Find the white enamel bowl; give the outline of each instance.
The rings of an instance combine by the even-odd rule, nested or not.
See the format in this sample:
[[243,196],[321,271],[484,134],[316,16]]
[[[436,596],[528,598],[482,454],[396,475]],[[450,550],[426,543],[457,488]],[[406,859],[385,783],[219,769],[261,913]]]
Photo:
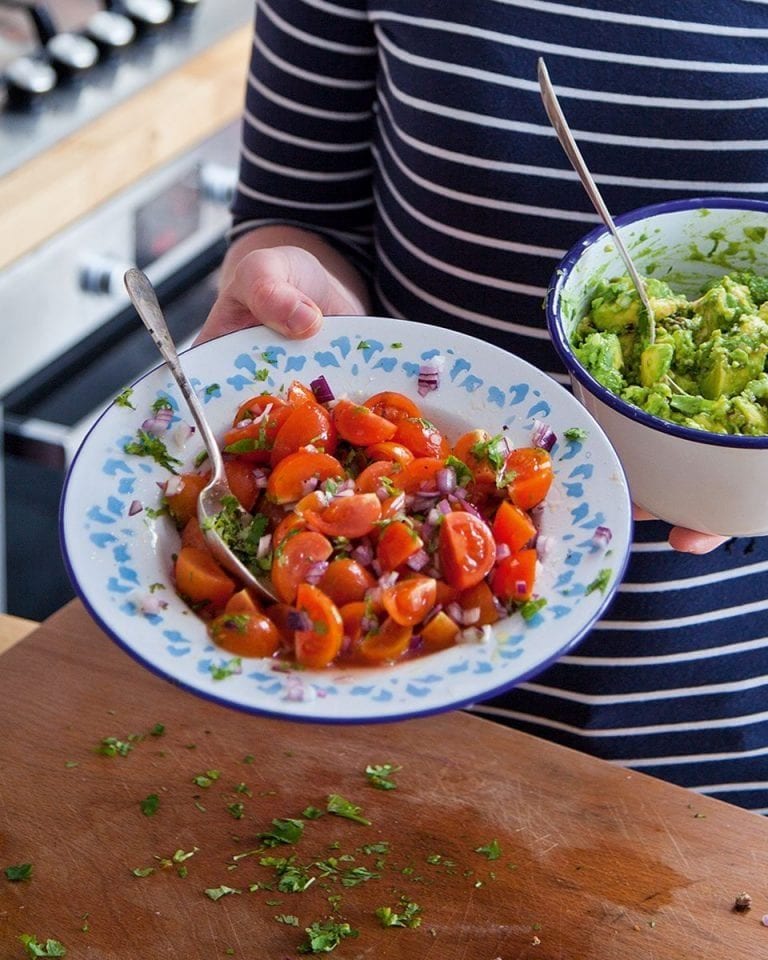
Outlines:
[[[536,673],[574,645],[604,611],[623,574],[631,540],[631,509],[625,478],[613,449],[585,409],[559,384],[519,359],[478,340],[449,331],[385,318],[328,318],[322,333],[308,341],[286,341],[262,327],[242,331],[188,350],[181,359],[201,397],[215,432],[228,427],[239,404],[253,394],[324,375],[335,395],[363,399],[384,388],[408,393],[453,440],[466,429],[482,427],[494,433],[506,426],[513,443],[528,445],[535,420],[547,421],[559,438],[553,450],[556,478],[541,519],[541,536],[548,546],[536,587],[548,603],[529,623],[518,613],[496,624],[488,642],[458,647],[392,666],[285,672],[273,660],[245,659],[238,663],[210,642],[204,625],[175,594],[170,577],[180,537],[167,516],[151,512],[161,505],[158,484],[169,479],[169,471],[150,458],[127,455],[123,450],[159,396],[168,397],[180,421],[190,419],[179,391],[163,365],[134,384],[130,398],[135,410],[114,402],[93,426],[71,466],[62,499],[61,532],[66,564],[79,595],[102,628],[139,662],[187,690],[239,709],[291,719],[334,723],[397,720],[454,708],[494,695]],[[439,388],[422,398],[417,394],[418,365],[438,354],[445,360]],[[194,439],[172,452],[190,468],[202,446]],[[609,527],[614,537],[608,546],[594,534],[598,527]],[[584,431],[585,439],[569,442],[564,433],[574,427]],[[167,605],[147,607],[153,598]]]
[[[597,382],[577,361],[569,343],[576,324],[587,311],[597,281],[627,273],[606,228],[599,228],[586,236],[568,252],[554,274],[546,299],[547,323],[555,346],[569,372],[575,394],[599,423],[614,446],[625,469],[634,503],[672,524],[723,536],[760,535],[768,533],[768,437],[728,436],[680,426],[654,417],[620,399]],[[666,203],[640,209],[616,218],[617,226],[632,258],[642,274],[668,280],[675,291],[695,297],[705,281],[736,269],[768,274],[768,203],[727,198],[707,198]]]

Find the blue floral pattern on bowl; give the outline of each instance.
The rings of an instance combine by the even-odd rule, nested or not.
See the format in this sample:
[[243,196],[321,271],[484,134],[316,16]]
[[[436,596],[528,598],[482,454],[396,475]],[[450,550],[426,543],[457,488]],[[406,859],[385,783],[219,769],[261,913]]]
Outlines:
[[[361,399],[383,389],[405,392],[454,440],[467,429],[504,430],[514,445],[528,445],[536,422],[548,422],[558,438],[552,450],[556,479],[539,519],[540,568],[536,593],[548,601],[528,621],[519,612],[493,625],[489,639],[385,667],[297,671],[269,659],[234,658],[211,643],[204,625],[173,591],[171,571],[180,536],[161,509],[160,485],[171,477],[169,470],[150,458],[127,454],[125,448],[159,397],[169,400],[175,415],[166,444],[182,470],[192,466],[202,447],[184,426],[192,421],[176,386],[163,365],[148,373],[99,417],[82,444],[69,470],[62,501],[61,528],[66,564],[79,595],[104,631],[149,669],[192,692],[239,709],[286,718],[330,723],[396,720],[456,708],[490,697],[536,674],[581,639],[608,604],[626,567],[631,535],[631,508],[625,478],[611,445],[585,409],[559,384],[517,357],[462,334],[391,318],[328,318],[322,333],[308,341],[287,341],[263,327],[242,331],[188,350],[181,359],[203,402],[215,432],[229,427],[234,411],[248,396],[324,375],[335,395]],[[442,365],[440,385],[422,399],[416,391],[420,364],[437,357]],[[611,530],[610,544],[594,533],[599,527]]]

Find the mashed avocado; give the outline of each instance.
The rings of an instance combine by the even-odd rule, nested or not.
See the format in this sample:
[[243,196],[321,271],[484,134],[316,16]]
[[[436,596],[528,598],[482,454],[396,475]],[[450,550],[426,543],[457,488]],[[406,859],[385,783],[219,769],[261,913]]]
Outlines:
[[655,342],[647,341],[645,311],[629,276],[598,282],[587,315],[579,322],[572,338],[575,356],[594,378],[613,393],[653,415],[684,426],[727,434],[768,435],[768,374],[765,361],[768,354],[768,278],[745,272],[730,274],[708,284],[699,298],[692,300],[673,292],[667,283],[650,277],[645,282],[655,321]]

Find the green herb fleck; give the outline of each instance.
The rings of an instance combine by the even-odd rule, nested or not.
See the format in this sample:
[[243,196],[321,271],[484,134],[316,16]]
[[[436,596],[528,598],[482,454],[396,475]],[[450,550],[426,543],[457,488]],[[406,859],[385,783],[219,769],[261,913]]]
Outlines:
[[162,736],[165,732],[165,726],[161,723],[156,723],[149,732],[151,736],[157,737]]
[[192,778],[192,782],[196,785],[203,788],[209,788],[213,782],[219,779],[221,775],[219,770],[211,769]]
[[367,826],[372,824],[370,821],[361,815],[361,808],[356,806],[338,794],[330,794],[327,799],[327,804],[326,808],[328,812],[360,823]]
[[327,921],[314,921],[310,927],[304,928],[307,935],[307,941],[299,947],[299,953],[311,953],[332,952],[345,938],[356,938],[360,934],[346,922],[337,922],[329,918]]
[[126,454],[152,458],[161,466],[176,474],[175,466],[180,466],[182,461],[170,455],[164,442],[159,438],[139,428],[134,440],[126,442],[123,449]]
[[394,342],[390,344],[390,348],[393,349],[402,349],[403,345],[402,342]]
[[379,879],[381,874],[370,871],[367,867],[359,866],[345,870],[341,877],[341,882],[344,887],[352,887],[372,879]]
[[535,617],[537,613],[547,605],[547,600],[544,598],[538,598],[536,599],[528,600],[520,606],[520,613],[526,621],[531,621]]
[[501,849],[497,839],[493,839],[491,842],[483,846],[475,848],[475,852],[479,853],[486,857],[489,860],[497,860],[501,855]]
[[421,910],[420,906],[406,897],[401,897],[397,910],[384,905],[376,909],[375,914],[383,927],[399,927],[418,928],[421,923]]
[[221,681],[231,676],[240,674],[242,671],[242,659],[239,657],[234,657],[227,661],[219,664],[209,664],[209,670],[214,681]]
[[281,914],[274,917],[275,921],[284,924],[299,927],[299,922],[298,918],[295,915]]
[[158,795],[154,793],[150,793],[147,797],[140,801],[140,808],[143,815],[148,816],[153,816],[158,810],[160,801]]
[[3,869],[7,879],[12,882],[19,882],[31,879],[32,867],[32,863],[24,863],[16,865],[11,865]]
[[370,342],[366,340],[362,340],[358,343],[357,348],[359,350],[370,350],[371,346]]
[[302,837],[304,825],[303,821],[299,819],[287,818],[276,818],[272,820],[272,830],[261,833],[257,836],[262,840],[266,846],[274,847],[283,844],[292,844],[297,842]]
[[227,809],[231,816],[236,819],[240,819],[243,817],[245,809],[243,802],[235,802],[227,805]]
[[154,873],[154,867],[149,867],[135,868],[131,870],[132,875],[139,878],[144,878],[149,876]]
[[47,939],[44,944],[39,942],[35,936],[28,934],[21,934],[18,939],[25,945],[28,956],[33,958],[38,957],[66,957],[67,951],[63,944],[57,940],[50,938]]
[[263,382],[267,380],[269,376],[269,371],[265,368],[260,368],[254,375],[254,380],[258,382]]
[[204,892],[207,897],[216,902],[224,896],[234,894],[239,894],[243,893],[240,889],[234,888],[224,885],[214,888],[207,888]]
[[587,438],[587,431],[582,428],[573,427],[564,431],[564,437],[568,440],[573,442],[582,441]]
[[127,408],[135,410],[135,407],[131,401],[131,398],[133,393],[133,389],[129,387],[124,390],[115,398],[114,402],[116,406]]
[[131,739],[123,740],[111,736],[103,738],[100,744],[98,752],[105,756],[111,757],[118,756],[125,757],[133,748],[133,743]]
[[369,782],[373,786],[379,789],[386,790],[391,790],[396,789],[397,785],[391,778],[392,775],[402,769],[401,767],[390,763],[385,764],[367,765],[365,772]]
[[596,578],[586,587],[585,595],[588,595],[597,590],[604,594],[611,579],[612,572],[611,568],[603,568],[598,574]]
[[324,815],[324,811],[312,805],[308,805],[302,812],[302,817],[311,820],[318,819]]

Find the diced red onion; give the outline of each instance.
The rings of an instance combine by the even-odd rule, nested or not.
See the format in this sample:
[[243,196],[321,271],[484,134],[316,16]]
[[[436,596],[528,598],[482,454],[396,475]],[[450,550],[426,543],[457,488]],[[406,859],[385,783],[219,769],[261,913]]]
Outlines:
[[420,396],[424,397],[430,392],[438,389],[440,382],[440,364],[436,361],[421,363],[418,374],[417,390]]
[[169,407],[161,407],[142,423],[141,429],[153,435],[158,436],[166,432],[169,428],[173,419],[173,410]]
[[168,479],[165,485],[165,496],[172,496],[181,492],[184,486],[184,479],[179,475],[174,475]]
[[335,399],[334,395],[325,377],[322,374],[310,382],[310,386],[317,402],[321,404],[327,403]]
[[262,468],[255,468],[252,472],[254,477],[255,485],[258,489],[266,489],[268,482],[268,473]]
[[464,608],[463,615],[463,623],[468,626],[471,625],[476,624],[480,618],[481,612],[479,607]]
[[144,509],[142,503],[138,500],[133,500],[130,505],[128,511],[128,516],[134,516],[139,513]]
[[329,564],[327,560],[315,562],[305,574],[305,578],[306,582],[312,585],[316,585],[327,571]]
[[397,582],[399,575],[397,571],[388,571],[380,576],[378,582],[379,587],[383,590],[385,590],[393,586]]
[[497,563],[507,558],[511,555],[511,550],[508,544],[504,543],[496,543],[496,561]]
[[605,547],[609,544],[612,538],[612,532],[610,528],[601,525],[596,528],[593,535],[593,540],[597,545]]
[[558,438],[550,426],[545,422],[538,420],[534,420],[533,430],[531,436],[531,445],[549,451],[550,451]]
[[449,494],[455,490],[457,480],[455,471],[450,467],[444,467],[436,472],[436,481],[439,492],[443,494]]
[[134,600],[134,604],[138,612],[150,616],[159,614],[163,609],[167,608],[168,603],[155,593],[150,593],[140,596]]
[[366,540],[360,542],[351,552],[351,557],[363,566],[368,566],[372,562],[374,555],[373,548],[370,542]]
[[452,507],[448,500],[444,499],[437,502],[437,509],[440,513],[444,515],[452,512]]
[[484,643],[491,639],[491,631],[490,626],[486,625],[482,627],[472,626],[464,627],[456,636],[456,643]]
[[379,486],[375,491],[378,498],[382,502],[389,498],[390,494],[384,486]]
[[539,535],[536,539],[537,556],[543,561],[548,555],[553,546],[554,541],[552,537],[547,535]]
[[412,554],[407,560],[406,563],[409,568],[416,571],[422,570],[429,562],[429,556],[425,549],[419,549]]
[[310,616],[306,611],[302,610],[291,609],[286,616],[286,625],[289,630],[300,631],[310,630],[312,627],[312,622]]
[[360,623],[361,633],[366,634],[377,629],[379,625],[377,618],[373,616],[362,616]]
[[462,508],[467,512],[472,514],[477,517],[482,519],[482,515],[475,505],[469,500],[462,501]]
[[528,586],[525,580],[520,579],[515,582],[515,592],[520,596],[524,595],[527,591]]
[[302,482],[301,487],[301,492],[303,496],[307,495],[317,489],[319,483],[319,479],[317,476],[313,476]]

